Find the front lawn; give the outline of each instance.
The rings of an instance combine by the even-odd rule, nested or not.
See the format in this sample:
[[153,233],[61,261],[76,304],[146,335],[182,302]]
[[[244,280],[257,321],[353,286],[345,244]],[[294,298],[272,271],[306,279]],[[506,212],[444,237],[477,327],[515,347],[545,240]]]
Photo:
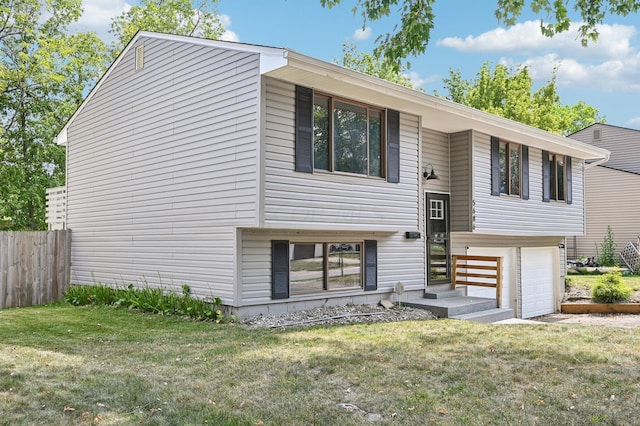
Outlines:
[[74,307],[62,305],[0,311],[0,425],[65,424],[127,425],[132,424],[296,425],[417,424],[465,425],[514,424],[632,424],[637,421],[640,398],[640,330],[546,324],[537,326],[481,324],[448,320],[329,326],[284,330],[247,329],[242,326],[189,321],[178,318],[149,315],[110,307]]
[[[584,288],[592,289],[600,275],[591,275],[571,274],[567,276],[570,278],[571,284],[573,286],[586,287]],[[627,284],[631,286],[634,291],[640,291],[640,275],[623,275],[622,277]]]

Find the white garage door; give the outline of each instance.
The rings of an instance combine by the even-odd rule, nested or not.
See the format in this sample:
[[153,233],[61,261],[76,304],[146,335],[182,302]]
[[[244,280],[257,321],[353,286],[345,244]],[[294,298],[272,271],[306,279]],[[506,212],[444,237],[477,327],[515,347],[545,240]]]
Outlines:
[[556,247],[545,247],[541,248],[521,248],[522,282],[522,318],[528,318],[553,313],[555,310],[555,297],[554,292],[556,277],[559,277],[559,249]]
[[[515,276],[515,248],[475,247],[470,247],[466,250],[468,255],[498,256],[503,257],[502,294],[501,307],[515,309],[516,305]],[[470,296],[495,298],[495,289],[491,288],[467,286],[467,294]]]

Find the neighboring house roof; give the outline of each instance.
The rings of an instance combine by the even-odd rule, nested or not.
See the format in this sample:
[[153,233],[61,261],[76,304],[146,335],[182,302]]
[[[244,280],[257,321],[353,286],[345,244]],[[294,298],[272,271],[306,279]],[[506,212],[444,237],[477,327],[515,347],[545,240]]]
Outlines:
[[147,32],[139,32],[131,41],[107,71],[57,136],[56,140],[58,144],[65,145],[67,141],[67,130],[77,116],[128,51],[132,49],[140,38],[146,37],[234,50],[252,52],[260,55],[260,74],[269,76],[331,93],[338,93],[350,96],[364,102],[380,105],[420,116],[422,126],[447,133],[453,133],[470,129],[541,149],[564,154],[581,159],[601,160],[608,159],[608,151],[590,144],[570,139],[441,98],[346,68],[298,53],[289,49]]
[[601,123],[595,123],[583,129],[570,135],[569,138],[593,145],[610,151],[610,159],[603,165],[608,168],[638,174],[640,174],[640,130],[633,129]]

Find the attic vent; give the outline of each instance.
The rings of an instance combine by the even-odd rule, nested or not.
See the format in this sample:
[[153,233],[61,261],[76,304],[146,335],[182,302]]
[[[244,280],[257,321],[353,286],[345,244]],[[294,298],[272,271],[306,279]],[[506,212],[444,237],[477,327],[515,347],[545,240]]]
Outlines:
[[144,45],[140,45],[136,47],[135,56],[135,71],[143,69],[144,65]]
[[600,141],[601,139],[601,129],[594,129],[593,132],[593,140],[596,141]]

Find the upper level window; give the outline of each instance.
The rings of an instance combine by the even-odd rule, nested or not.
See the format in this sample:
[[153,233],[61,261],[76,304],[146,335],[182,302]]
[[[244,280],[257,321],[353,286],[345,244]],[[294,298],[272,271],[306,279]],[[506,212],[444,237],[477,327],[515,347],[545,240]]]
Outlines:
[[316,170],[322,170],[385,178],[388,183],[400,183],[400,113],[396,110],[380,108],[327,95],[315,93],[313,89],[302,86],[295,86],[295,168],[296,172],[312,173]]
[[519,144],[502,142],[501,140],[500,145],[500,193],[512,195],[520,195],[520,168],[521,157],[520,150],[521,146]]
[[313,108],[313,141],[314,169],[351,173],[379,177],[383,176],[382,168],[383,160],[383,110],[337,99],[327,96],[315,94]]
[[491,137],[491,191],[492,195],[499,195],[504,194],[518,196],[524,199],[529,199],[528,160],[528,147],[520,144],[502,141],[495,137]]
[[572,203],[571,157],[563,155],[551,153],[547,151],[543,151],[543,201],[548,201],[552,200],[559,201],[564,201],[568,204]]

